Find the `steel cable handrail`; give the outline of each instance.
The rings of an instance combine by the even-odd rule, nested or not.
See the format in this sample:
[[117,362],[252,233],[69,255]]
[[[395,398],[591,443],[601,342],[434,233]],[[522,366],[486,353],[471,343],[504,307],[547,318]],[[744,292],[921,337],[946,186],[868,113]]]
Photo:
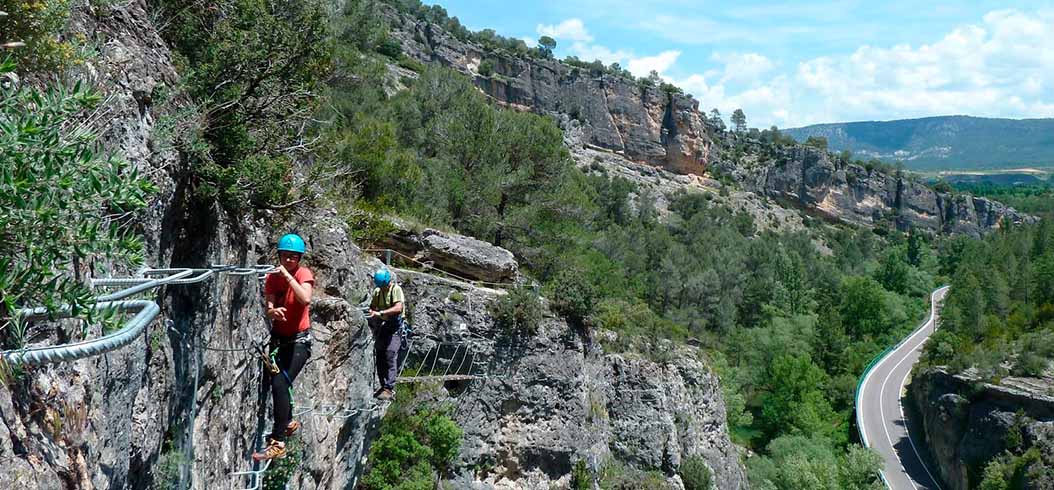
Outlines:
[[[260,276],[274,270],[274,266],[269,265],[248,267],[241,267],[226,265],[215,265],[208,268],[189,268],[145,269],[141,278],[104,278],[90,280],[93,287],[129,286],[116,292],[96,297],[95,302],[90,308],[95,311],[138,312],[117,331],[100,337],[62,345],[14,349],[0,352],[0,358],[4,363],[35,366],[58,362],[68,362],[104,354],[126,346],[136,339],[143,331],[160,313],[160,307],[153,301],[124,299],[164,285],[178,285],[200,283],[218,274],[227,274],[233,276],[243,276],[253,274]],[[19,309],[15,315],[20,321],[44,318],[59,319],[73,317],[73,306],[65,305],[53,312],[43,307]],[[164,275],[151,280],[145,276]]]

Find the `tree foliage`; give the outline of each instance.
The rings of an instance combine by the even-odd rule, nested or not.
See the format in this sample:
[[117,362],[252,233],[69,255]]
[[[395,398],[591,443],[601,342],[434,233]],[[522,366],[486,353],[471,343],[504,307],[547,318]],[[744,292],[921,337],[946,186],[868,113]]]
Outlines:
[[[141,259],[142,244],[130,226],[130,215],[143,206],[153,186],[138,174],[135,168],[119,158],[101,152],[97,140],[97,131],[89,122],[89,115],[101,100],[97,94],[78,83],[72,87],[56,86],[43,90],[25,87],[4,88],[0,104],[0,240],[4,245],[4,253],[0,257],[0,331],[6,347],[19,346],[24,340],[24,331],[11,325],[15,309],[31,306],[44,306],[52,311],[67,303],[77,315],[92,301],[90,291],[71,274],[73,267],[95,257],[134,263]],[[15,69],[14,62],[5,61],[0,64],[0,75]]]
[[742,132],[746,131],[747,127],[747,122],[745,114],[741,109],[736,109],[731,116],[731,120],[733,127],[736,132]]
[[61,68],[77,58],[77,48],[73,42],[60,36],[70,15],[71,0],[30,1],[24,0],[0,0],[0,12],[5,12],[6,16],[0,16],[0,44],[13,43],[24,43],[11,51],[12,60],[24,69],[32,71],[47,71]]
[[442,475],[459,453],[463,432],[443,409],[431,406],[422,406],[422,402],[411,403],[406,400],[414,396],[413,390],[400,391],[399,397],[383,420],[380,430],[380,436],[371,444],[369,452],[369,465],[361,480],[362,487],[368,490],[431,490],[434,486],[437,473]]
[[164,18],[162,35],[178,55],[176,60],[184,74],[181,89],[200,107],[202,115],[195,128],[177,136],[191,158],[201,194],[206,197],[219,197],[230,208],[277,206],[286,202],[292,189],[291,169],[294,162],[310,151],[305,142],[307,124],[315,109],[321,81],[329,71],[331,56],[326,9],[319,0],[223,0],[209,8],[188,8],[183,1],[153,0]]
[[1011,225],[980,240],[957,239],[945,244],[941,259],[941,268],[950,278],[951,289],[944,300],[939,330],[927,346],[924,359],[930,363],[947,365],[954,370],[977,369],[980,374],[995,379],[1012,373],[1020,375],[1039,375],[1046,371],[1054,355],[1054,350],[1046,346],[1054,335],[1054,228],[1044,221],[1033,225]]

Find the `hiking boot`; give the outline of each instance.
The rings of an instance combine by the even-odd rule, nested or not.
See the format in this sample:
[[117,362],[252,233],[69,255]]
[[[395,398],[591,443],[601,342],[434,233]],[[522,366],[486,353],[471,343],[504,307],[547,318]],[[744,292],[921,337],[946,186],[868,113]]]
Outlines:
[[256,462],[267,460],[284,458],[286,455],[286,451],[284,442],[279,441],[272,439],[270,439],[267,446],[263,452],[253,453],[252,458]]
[[393,399],[395,395],[394,390],[387,388],[383,388],[376,398],[381,401],[389,401]]
[[288,425],[285,431],[285,436],[290,437],[294,435],[301,427],[301,423],[297,421],[293,420]]

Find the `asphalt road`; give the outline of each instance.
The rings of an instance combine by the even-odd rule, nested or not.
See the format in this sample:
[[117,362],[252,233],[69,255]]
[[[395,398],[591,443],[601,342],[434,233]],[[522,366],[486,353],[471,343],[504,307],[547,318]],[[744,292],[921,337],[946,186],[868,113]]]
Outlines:
[[936,307],[947,292],[947,286],[934,291],[931,297],[931,313],[929,319],[916,330],[900,345],[879,361],[864,379],[857,397],[857,416],[864,444],[878,452],[884,460],[882,475],[891,490],[904,490],[941,489],[934,470],[926,466],[922,457],[924,441],[922,435],[909,433],[903,405],[906,386],[912,368],[920,356],[922,347],[934,330],[938,313]]

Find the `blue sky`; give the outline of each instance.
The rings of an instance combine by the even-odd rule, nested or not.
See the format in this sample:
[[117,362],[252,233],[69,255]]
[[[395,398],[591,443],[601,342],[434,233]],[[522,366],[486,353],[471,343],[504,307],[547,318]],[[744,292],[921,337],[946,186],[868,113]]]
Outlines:
[[450,0],[438,2],[470,29],[492,28],[504,36],[535,40],[544,33],[558,40],[556,56],[575,55],[586,60],[616,61],[641,76],[653,69],[700,100],[702,109],[718,108],[725,116],[742,107],[752,127],[793,127],[812,123],[895,119],[954,114],[994,117],[1054,117],[1054,2],[934,1],[771,2],[746,0],[737,2],[594,0],[544,0],[511,4],[473,0]]

